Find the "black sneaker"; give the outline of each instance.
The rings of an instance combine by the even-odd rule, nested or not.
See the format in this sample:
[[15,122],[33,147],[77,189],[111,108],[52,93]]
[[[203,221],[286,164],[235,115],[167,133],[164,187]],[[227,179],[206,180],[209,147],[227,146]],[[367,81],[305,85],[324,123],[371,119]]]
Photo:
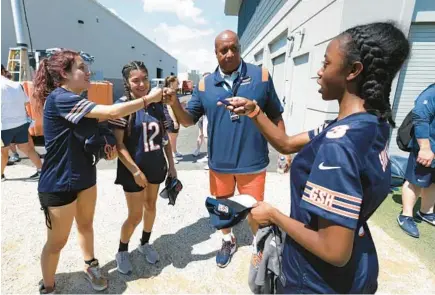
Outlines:
[[399,225],[402,229],[406,233],[411,236],[417,238],[419,238],[419,231],[413,217],[405,216],[400,214],[397,218],[397,221]]
[[421,212],[422,211],[417,211],[417,217],[422,220],[425,221],[430,224],[434,226],[435,226],[435,213],[430,213],[426,214]]
[[54,286],[51,290],[47,290],[44,285],[42,281],[39,286],[39,293],[42,294],[55,294],[55,284]]
[[34,180],[39,180],[40,176],[40,171],[37,171],[37,172],[29,177],[29,179]]

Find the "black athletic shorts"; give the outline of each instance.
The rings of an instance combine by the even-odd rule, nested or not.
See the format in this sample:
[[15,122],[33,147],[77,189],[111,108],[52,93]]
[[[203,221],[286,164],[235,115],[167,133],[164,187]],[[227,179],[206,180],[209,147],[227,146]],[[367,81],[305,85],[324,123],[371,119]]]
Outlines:
[[80,191],[68,191],[64,192],[56,192],[50,193],[42,192],[38,193],[39,198],[41,206],[41,210],[43,210],[45,215],[46,221],[46,226],[51,230],[51,219],[48,211],[48,207],[58,207],[70,204],[76,200]]
[[[144,188],[137,185],[132,174],[130,172],[122,163],[121,161],[118,161],[117,176],[114,184],[119,184],[123,186],[124,192],[141,192]],[[160,184],[165,181],[168,170],[166,163],[165,165],[147,165],[141,169],[145,175],[149,183],[154,184]],[[157,169],[158,166],[162,168]]]

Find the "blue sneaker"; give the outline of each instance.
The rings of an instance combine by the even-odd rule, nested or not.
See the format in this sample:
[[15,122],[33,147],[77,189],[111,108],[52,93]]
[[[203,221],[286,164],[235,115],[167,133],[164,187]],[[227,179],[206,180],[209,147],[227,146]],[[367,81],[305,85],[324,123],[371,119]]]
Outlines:
[[419,231],[413,217],[405,216],[400,214],[397,218],[397,221],[399,225],[402,229],[404,231],[409,235],[416,238],[419,238]]
[[425,221],[430,224],[434,226],[435,226],[435,213],[430,213],[426,214],[421,212],[422,211],[418,211],[417,213],[417,217],[422,220]]
[[236,252],[236,248],[237,248],[235,239],[233,236],[232,241],[226,241],[222,240],[222,245],[221,250],[218,251],[216,258],[216,262],[218,267],[223,268],[227,266],[230,263],[232,255]]

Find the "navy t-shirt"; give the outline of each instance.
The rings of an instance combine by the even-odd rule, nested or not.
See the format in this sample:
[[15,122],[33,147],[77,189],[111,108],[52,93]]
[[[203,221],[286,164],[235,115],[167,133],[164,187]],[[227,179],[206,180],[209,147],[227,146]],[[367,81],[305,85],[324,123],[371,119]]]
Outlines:
[[389,125],[385,122],[380,122],[376,116],[366,113],[357,113],[338,121],[334,120],[329,124],[309,133],[311,140],[298,154],[294,159],[291,166],[291,217],[317,230],[319,216],[336,224],[354,230],[355,234],[354,244],[350,260],[345,267],[336,267],[324,261],[302,247],[288,236],[283,253],[283,274],[281,278],[284,283],[286,293],[358,293],[373,292],[377,288],[378,262],[375,247],[366,222],[388,195],[390,187],[391,175],[388,151]]
[[250,118],[241,115],[236,121],[231,119],[230,112],[223,107],[217,105],[219,98],[228,98],[236,95],[257,101],[260,107],[270,119],[275,119],[282,115],[283,108],[274,88],[273,82],[267,70],[242,61],[241,70],[231,89],[222,77],[218,68],[213,73],[204,78],[194,90],[186,109],[192,116],[195,123],[199,120],[201,116],[206,115],[208,122],[207,134],[208,138],[209,168],[217,172],[233,174],[242,173],[254,173],[266,168],[269,163],[268,150],[268,143]]
[[49,193],[54,192],[61,192],[80,191],[89,188],[96,184],[96,167],[92,165],[92,157],[84,151],[84,140],[94,134],[98,128],[98,120],[84,117],[97,105],[79,95],[62,88],[58,87],[48,95],[44,106],[43,117],[43,123],[46,153],[42,167],[38,188],[39,192]]
[[[134,121],[131,128],[131,133],[128,135],[128,121],[129,117],[122,118],[114,120],[109,120],[109,124],[114,128],[120,128],[125,130],[124,137],[124,143],[129,153],[135,162],[142,171],[155,171],[158,169],[166,170],[167,164],[163,148],[168,142],[168,138],[165,127],[165,117],[162,103],[151,103],[146,109],[142,109],[136,112]],[[122,162],[118,158],[117,182],[122,182],[123,174],[126,173],[131,174]],[[122,103],[128,101],[124,96],[114,103]]]

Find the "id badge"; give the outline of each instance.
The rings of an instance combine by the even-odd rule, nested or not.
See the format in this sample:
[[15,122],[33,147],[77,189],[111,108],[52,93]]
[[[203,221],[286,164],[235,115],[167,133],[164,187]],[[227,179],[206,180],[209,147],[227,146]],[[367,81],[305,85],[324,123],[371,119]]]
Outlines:
[[235,121],[239,119],[239,115],[238,115],[231,111],[229,111],[231,121]]

